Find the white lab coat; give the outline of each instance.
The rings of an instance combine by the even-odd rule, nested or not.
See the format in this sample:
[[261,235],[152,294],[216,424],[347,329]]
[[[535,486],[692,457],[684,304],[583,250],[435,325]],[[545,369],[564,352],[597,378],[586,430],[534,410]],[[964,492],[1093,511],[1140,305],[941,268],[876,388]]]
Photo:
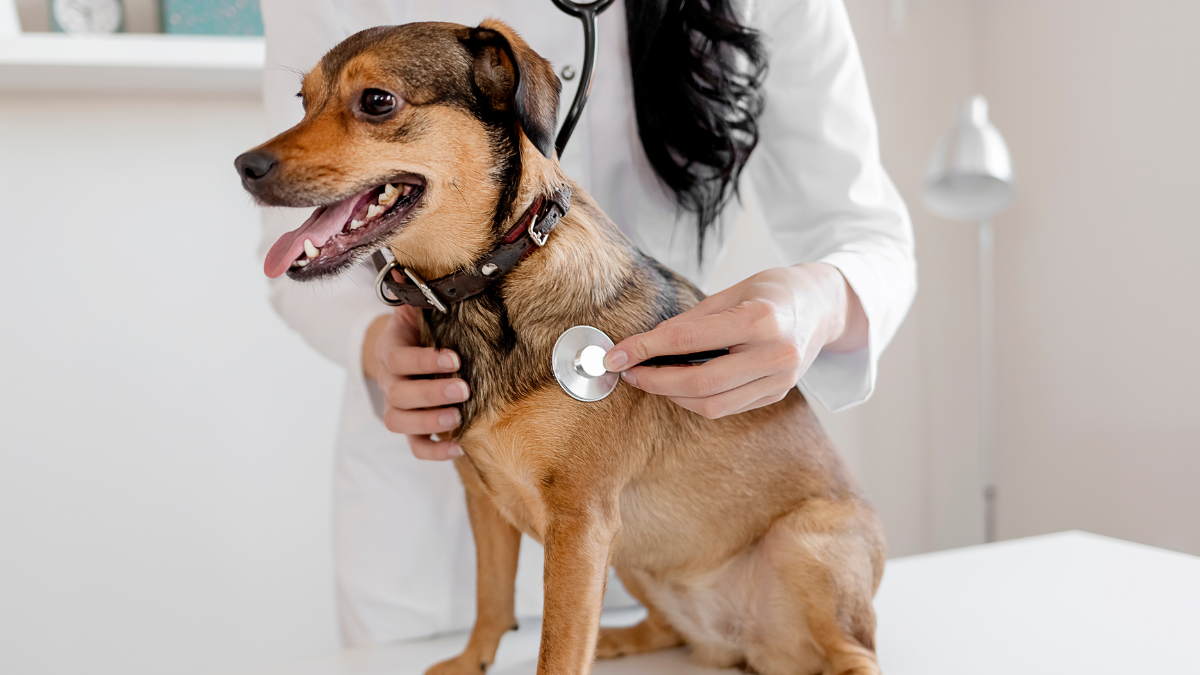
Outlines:
[[[752,192],[768,230],[786,262],[826,261],[839,269],[859,296],[869,321],[869,347],[852,355],[822,354],[801,381],[806,392],[828,409],[837,410],[865,401],[873,389],[878,358],[905,316],[916,289],[912,228],[904,204],[880,163],[876,126],[858,50],[841,0],[748,0],[747,23],[765,33],[770,62],[760,141],[746,168],[740,189]],[[339,610],[344,642],[352,645],[424,636],[470,625],[473,614],[474,553],[459,480],[451,464],[418,461],[411,456],[403,437],[387,432],[377,415],[378,389],[361,376],[360,353],[366,327],[387,310],[372,296],[372,271],[364,265],[334,282],[299,284],[282,277],[271,282],[271,301],[278,311],[314,348],[345,367],[348,375],[336,457],[336,552]],[[705,260],[698,261],[693,220],[679,216],[672,198],[663,191],[641,149],[634,118],[623,4],[619,1],[600,17],[596,77],[589,103],[561,162],[566,173],[581,184],[640,248],[703,287],[728,246],[707,244]],[[301,119],[297,74],[309,70],[327,49],[357,30],[376,25],[433,20],[475,25],[488,16],[507,21],[560,72],[567,65],[581,72],[581,25],[545,0],[263,0],[268,55],[263,96],[269,133],[278,133]],[[540,614],[541,550],[526,539],[518,582],[518,615]],[[294,228],[309,214],[276,209],[264,215],[263,252],[284,232]],[[566,112],[580,80],[564,81],[561,112]],[[726,227],[736,221],[740,207],[735,200],[721,217]]]

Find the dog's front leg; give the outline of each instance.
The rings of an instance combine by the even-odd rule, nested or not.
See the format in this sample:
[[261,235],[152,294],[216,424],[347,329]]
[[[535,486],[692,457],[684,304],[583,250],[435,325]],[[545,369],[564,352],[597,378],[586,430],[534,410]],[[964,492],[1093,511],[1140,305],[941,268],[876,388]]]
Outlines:
[[553,516],[545,533],[544,615],[538,675],[585,675],[590,672],[594,660],[597,635],[612,547],[620,528],[619,514],[614,499],[611,504],[600,506],[576,505],[569,513]]
[[479,675],[487,670],[493,662],[500,640],[504,633],[517,627],[514,612],[514,593],[521,533],[505,519],[488,495],[476,470],[464,457],[454,461],[464,485],[469,516],[476,546],[477,566],[477,618],[468,643],[461,655],[431,667],[425,675]]

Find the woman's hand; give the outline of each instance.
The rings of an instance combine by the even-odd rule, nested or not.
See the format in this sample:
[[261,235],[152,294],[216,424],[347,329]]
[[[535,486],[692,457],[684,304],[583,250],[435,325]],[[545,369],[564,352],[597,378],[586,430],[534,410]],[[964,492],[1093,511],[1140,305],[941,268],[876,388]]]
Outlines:
[[375,378],[385,398],[384,424],[390,431],[407,435],[411,451],[418,459],[445,460],[463,455],[461,447],[449,441],[434,441],[430,435],[452,430],[461,423],[461,412],[452,405],[467,400],[470,394],[467,384],[460,378],[432,379],[414,379],[414,376],[453,372],[459,369],[460,361],[456,352],[420,346],[416,308],[401,305],[389,316],[380,317],[371,326],[364,341],[363,366],[365,375]]
[[[683,407],[711,419],[760,407],[779,401],[793,388],[823,348],[841,352],[852,352],[867,346],[867,320],[856,295],[836,268],[821,262],[767,270],[712,296],[645,333],[629,337],[610,350],[604,362],[609,371],[620,371],[625,382],[650,393],[664,395]],[[698,366],[637,367],[638,363],[655,356],[691,353],[728,347],[731,353]]]

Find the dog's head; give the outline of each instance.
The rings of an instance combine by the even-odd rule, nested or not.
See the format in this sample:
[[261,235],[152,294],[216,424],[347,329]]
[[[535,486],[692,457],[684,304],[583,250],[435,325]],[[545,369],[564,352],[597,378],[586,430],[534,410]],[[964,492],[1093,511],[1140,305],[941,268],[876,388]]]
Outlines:
[[490,246],[517,205],[531,201],[538,184],[561,180],[553,146],[560,86],[552,67],[505,24],[492,19],[475,28],[439,22],[372,28],[356,34],[334,47],[304,79],[299,94],[306,114],[298,125],[237,158],[235,164],[245,188],[263,205],[318,208],[300,228],[283,236],[270,250],[264,266],[267,275],[305,280],[337,274],[388,244],[400,261],[437,276],[467,265]]

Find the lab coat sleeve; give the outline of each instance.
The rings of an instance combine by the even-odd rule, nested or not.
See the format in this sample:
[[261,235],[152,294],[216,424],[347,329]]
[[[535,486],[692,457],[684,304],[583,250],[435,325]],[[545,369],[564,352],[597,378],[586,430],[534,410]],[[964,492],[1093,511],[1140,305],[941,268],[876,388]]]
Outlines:
[[[300,283],[283,276],[270,281],[270,302],[282,318],[321,354],[346,368],[353,386],[364,386],[361,367],[361,352],[366,330],[375,318],[390,311],[375,296],[372,288],[374,273],[368,265],[361,265],[335,279]],[[333,4],[325,0],[264,0],[262,4],[267,50],[263,87],[265,120],[268,135],[274,135],[291,127],[303,117],[302,109],[295,95],[299,88],[301,76],[315,65],[326,51],[344,38],[347,31]],[[312,209],[264,209],[263,229],[259,252],[261,259],[281,235],[300,226]]]
[[842,0],[763,0],[750,20],[764,33],[770,67],[765,82],[766,107],[760,119],[760,141],[745,169],[767,228],[788,264],[821,261],[837,267],[859,298],[869,322],[868,347],[850,355],[822,352],[801,380],[803,390],[833,412],[867,401],[874,388],[878,360],[906,315],[916,291],[916,268],[912,227],[905,204],[880,162],[877,128],[860,56]]

